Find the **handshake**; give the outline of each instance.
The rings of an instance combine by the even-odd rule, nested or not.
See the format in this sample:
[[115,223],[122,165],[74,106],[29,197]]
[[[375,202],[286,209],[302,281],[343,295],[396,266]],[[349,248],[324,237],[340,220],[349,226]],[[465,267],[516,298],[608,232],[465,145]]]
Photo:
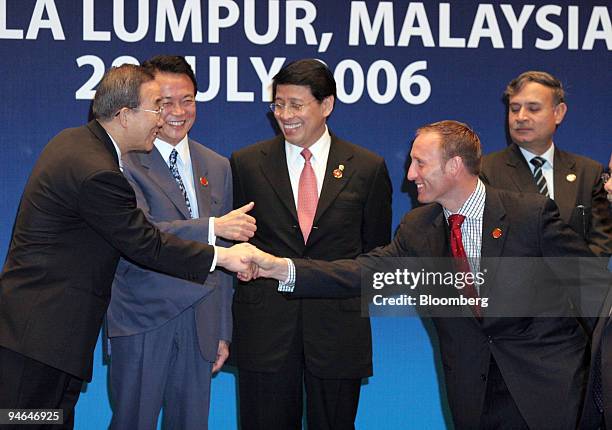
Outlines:
[[[247,281],[261,277],[266,277],[281,280],[286,280],[288,268],[286,260],[264,252],[249,243],[241,243],[230,248],[216,247],[217,257],[217,265],[238,274],[238,278],[243,281]],[[247,214],[254,208],[254,201],[232,211],[221,217],[215,218],[215,234],[227,240],[246,241],[253,237],[257,228],[255,218]]]
[[276,279],[280,281],[286,281],[288,274],[288,263],[284,258],[280,258],[260,250],[256,247],[248,243],[241,243],[228,248],[217,247],[217,265],[223,267],[228,270],[237,273],[238,278],[242,281],[248,281],[262,277]]

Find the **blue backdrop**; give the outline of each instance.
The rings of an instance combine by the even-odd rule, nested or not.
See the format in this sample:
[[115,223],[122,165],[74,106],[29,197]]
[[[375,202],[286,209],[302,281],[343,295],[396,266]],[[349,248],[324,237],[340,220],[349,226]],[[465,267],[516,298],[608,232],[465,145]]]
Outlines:
[[[269,0],[0,0],[0,54],[3,59],[0,87],[4,102],[0,108],[2,119],[0,185],[0,255],[5,255],[19,198],[30,171],[44,144],[61,129],[86,123],[94,90],[106,67],[124,62],[138,62],[160,53],[187,55],[199,80],[198,119],[190,135],[227,157],[237,149],[275,134],[268,115],[269,80],[285,62],[304,57],[319,57],[334,70],[340,93],[329,125],[337,135],[372,149],[385,157],[394,186],[393,207],[394,226],[411,206],[404,183],[407,155],[415,127],[434,121],[453,118],[471,124],[480,134],[486,153],[506,146],[505,109],[501,96],[507,82],[529,68],[549,71],[565,83],[569,111],[555,138],[555,145],[607,163],[612,147],[608,138],[612,133],[612,56],[612,27],[609,1],[509,1],[505,3],[376,1]],[[363,387],[358,419],[359,429],[445,428],[443,398],[439,388],[434,350],[423,322],[412,318],[377,318],[373,320],[375,374]],[[77,429],[104,429],[111,419],[106,380],[107,369],[97,351],[94,379],[82,396],[77,409]],[[223,372],[213,380],[211,429],[236,428],[235,378],[231,372]]]

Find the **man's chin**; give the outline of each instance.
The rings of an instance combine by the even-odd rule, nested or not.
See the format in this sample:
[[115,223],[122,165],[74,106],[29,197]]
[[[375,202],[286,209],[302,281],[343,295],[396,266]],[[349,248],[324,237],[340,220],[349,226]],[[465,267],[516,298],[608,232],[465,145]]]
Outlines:
[[424,204],[426,204],[431,203],[431,199],[429,199],[425,196],[417,195],[417,199],[419,203]]

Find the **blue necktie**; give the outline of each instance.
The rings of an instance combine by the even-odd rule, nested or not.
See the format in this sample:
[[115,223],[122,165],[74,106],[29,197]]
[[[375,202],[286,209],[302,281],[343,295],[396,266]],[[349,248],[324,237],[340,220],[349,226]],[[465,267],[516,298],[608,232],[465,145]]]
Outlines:
[[177,164],[177,160],[178,152],[174,148],[170,154],[169,161],[169,166],[170,170],[180,189],[182,193],[191,218],[193,217],[192,214],[191,205],[183,182],[178,169]]

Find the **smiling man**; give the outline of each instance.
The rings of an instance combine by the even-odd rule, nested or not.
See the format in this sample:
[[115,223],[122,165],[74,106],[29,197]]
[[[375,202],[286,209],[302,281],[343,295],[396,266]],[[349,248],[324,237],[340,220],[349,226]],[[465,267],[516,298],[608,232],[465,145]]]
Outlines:
[[[453,256],[469,259],[469,264],[480,264],[480,270],[487,273],[485,282],[472,292],[462,289],[461,296],[473,294],[487,299],[491,307],[476,308],[458,305],[455,311],[444,314],[438,311],[432,319],[436,329],[447,396],[455,428],[459,430],[478,429],[484,430],[575,429],[584,392],[588,338],[576,318],[571,317],[568,298],[578,294],[578,287],[558,279],[544,283],[533,270],[517,270],[511,258],[491,264],[497,257],[592,257],[587,245],[561,220],[554,202],[536,194],[520,194],[485,186],[478,177],[481,158],[480,139],[467,125],[458,122],[445,120],[418,128],[412,147],[408,179],[416,183],[419,202],[426,204],[408,212],[404,217],[391,243],[355,258],[335,262],[273,257],[264,253],[256,254],[254,262],[259,265],[257,276],[271,277],[279,281],[277,288],[293,300],[321,297],[337,298],[358,297],[362,292],[362,269],[394,266],[401,256],[412,263]],[[502,305],[528,302],[519,315],[498,310],[511,308]],[[439,270],[440,259],[433,270]]]
[[[122,259],[117,268],[107,320],[111,347],[110,382],[113,404],[112,429],[148,429],[155,428],[162,405],[164,426],[183,430],[207,428],[210,396],[211,373],[220,370],[229,354],[232,328],[231,306],[233,289],[231,275],[218,272],[210,275],[204,284],[187,281],[144,269]],[[246,213],[253,204],[232,211],[232,178],[228,160],[187,136],[196,119],[196,79],[190,66],[182,56],[157,56],[142,64],[150,72],[161,89],[162,123],[152,151],[126,154],[123,158],[125,175],[135,191],[137,204],[158,228],[183,238],[215,244],[216,238],[245,241],[252,237],[256,228],[254,219]]]
[[508,84],[504,95],[508,104],[508,129],[513,143],[503,150],[488,155],[483,158],[482,177],[483,181],[494,187],[514,191],[540,193],[554,200],[558,207],[563,220],[587,242],[596,255],[608,256],[612,254],[612,216],[601,179],[603,168],[601,164],[588,158],[561,150],[553,142],[553,136],[565,117],[567,110],[564,91],[560,81],[548,73],[539,71],[529,71],[523,73]]
[[[236,206],[255,201],[253,213],[257,220],[258,230],[250,242],[269,252],[295,257],[326,259],[350,258],[384,244],[390,240],[391,208],[391,186],[385,162],[378,155],[338,138],[328,130],[327,121],[334,108],[337,88],[332,73],[323,63],[312,58],[287,64],[274,78],[272,111],[282,134],[271,140],[260,142],[236,152],[231,156]],[[369,319],[360,317],[360,298],[336,300],[314,298],[295,301],[277,292],[275,283],[268,279],[237,285],[234,297],[234,336],[232,354],[239,367],[240,422],[243,429],[284,430],[301,429],[303,404],[302,395],[305,386],[308,429],[354,429],[362,378],[372,375],[372,358],[370,324]]]
[[93,354],[103,318],[110,300],[112,280],[120,255],[151,269],[203,284],[215,264],[231,270],[247,270],[239,259],[249,253],[248,247],[241,244],[229,249],[183,240],[160,231],[146,219],[142,211],[137,208],[134,192],[122,173],[121,155],[136,150],[151,150],[162,122],[160,85],[149,72],[139,66],[125,65],[108,71],[99,84],[93,103],[94,120],[84,126],[62,131],[46,145],[36,163],[26,185],[18,210],[9,250],[0,279],[0,409],[28,409],[55,408],[63,410],[63,428],[73,428],[74,410],[84,380],[91,380]]

